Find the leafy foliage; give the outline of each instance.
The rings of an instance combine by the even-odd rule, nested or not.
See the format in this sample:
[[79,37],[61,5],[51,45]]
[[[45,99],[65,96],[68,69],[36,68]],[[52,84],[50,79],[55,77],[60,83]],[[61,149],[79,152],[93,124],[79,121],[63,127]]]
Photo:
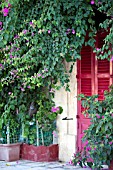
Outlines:
[[[84,114],[87,113],[91,119],[91,124],[88,129],[84,131],[84,135],[83,139],[82,139],[85,145],[84,150],[76,155],[74,157],[72,161],[74,164],[75,166],[79,161],[80,160],[81,161],[81,165],[87,165],[93,169],[97,168],[98,170],[102,168],[102,165],[106,164],[109,166],[111,161],[113,157],[113,86],[111,86],[109,91],[105,91],[104,94],[104,100],[102,101],[94,100],[99,96],[95,95],[91,96],[92,97],[84,96],[82,95],[83,102],[83,106],[85,109]],[[77,156],[78,154],[79,156],[79,157]]]
[[[65,61],[71,62],[73,66],[77,59],[80,59],[80,52],[83,44],[90,45],[97,54],[98,58],[102,59],[111,57],[111,52],[109,48],[111,49],[113,35],[112,30],[113,19],[112,18],[112,2],[108,0],[103,0],[101,3],[97,0],[93,4],[88,0],[74,0],[70,1],[60,0],[22,0],[2,0],[0,4],[0,78],[1,76],[0,85],[0,125],[7,124],[12,117],[16,115],[18,116],[20,122],[25,122],[30,119],[28,112],[31,102],[34,102],[37,109],[37,113],[36,117],[40,120],[39,116],[45,115],[45,111],[49,112],[51,111],[50,106],[56,106],[52,101],[53,95],[48,91],[52,88],[57,89],[60,87],[56,85],[60,80],[61,86],[65,86],[66,90],[69,90],[69,75],[65,65]],[[96,33],[101,29],[107,30],[108,34],[105,41],[100,53],[96,50],[95,43],[95,39]],[[100,22],[96,22],[96,11],[100,11],[100,13],[105,15],[105,19]],[[101,54],[104,49],[108,50],[108,52]],[[52,119],[50,113],[49,115],[49,120]],[[88,37],[86,43],[85,40],[86,36]],[[72,72],[72,66],[69,71]],[[56,117],[54,112],[52,116]],[[46,97],[42,97],[44,93]]]

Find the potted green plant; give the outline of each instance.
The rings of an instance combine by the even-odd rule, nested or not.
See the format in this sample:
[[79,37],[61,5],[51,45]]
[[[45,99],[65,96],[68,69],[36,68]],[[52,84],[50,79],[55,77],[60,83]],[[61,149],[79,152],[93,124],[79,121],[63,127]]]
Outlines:
[[87,112],[91,120],[91,124],[88,129],[84,131],[84,135],[83,139],[82,139],[85,145],[84,149],[82,151],[75,154],[74,155],[72,160],[72,164],[77,165],[79,162],[79,164],[81,167],[85,166],[89,166],[90,168],[100,170],[102,167],[102,165],[107,165],[111,168],[109,169],[113,169],[112,163],[113,155],[113,86],[111,86],[109,90],[104,92],[104,100],[102,101],[97,101],[98,95],[94,95],[90,97],[86,96],[85,96],[81,94],[79,99],[82,99],[82,105],[85,109],[84,113],[83,111],[84,116]]
[[[16,118],[10,116],[7,121],[2,124],[1,123],[0,132],[0,160],[10,161],[14,161],[19,160],[20,156],[20,146],[21,144],[19,138],[20,137],[19,130],[20,132],[19,127],[20,127],[19,122]],[[0,119],[1,120],[3,121],[3,119]]]
[[61,114],[63,110],[62,107],[56,107],[54,102],[50,99],[52,98],[48,98],[47,94],[46,94],[42,92],[41,95],[41,99],[36,101],[37,105],[37,110],[36,114],[33,114],[33,118],[30,120],[28,124],[26,123],[24,124],[23,135],[24,141],[21,148],[21,158],[24,159],[35,161],[54,161],[58,160],[58,149],[59,151],[58,143],[55,143],[54,140],[57,136],[56,129],[57,131],[56,123],[56,119],[58,114]]

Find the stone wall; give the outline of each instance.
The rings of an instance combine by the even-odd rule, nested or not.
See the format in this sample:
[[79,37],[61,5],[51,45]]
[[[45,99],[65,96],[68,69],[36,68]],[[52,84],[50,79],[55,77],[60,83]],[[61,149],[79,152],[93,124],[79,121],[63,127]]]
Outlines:
[[[73,71],[70,75],[70,86],[71,92],[66,92],[63,88],[58,91],[56,91],[55,96],[55,101],[57,106],[61,105],[63,108],[63,112],[59,117],[58,115],[57,123],[58,131],[59,137],[58,135],[59,151],[59,160],[67,162],[71,159],[71,157],[76,150],[76,146],[77,130],[77,122],[76,118],[77,112],[77,97],[76,99],[77,93],[77,88],[76,71],[76,63],[73,70]],[[61,120],[66,117],[69,118],[73,118],[73,120]],[[67,69],[69,69],[69,64],[66,64]]]

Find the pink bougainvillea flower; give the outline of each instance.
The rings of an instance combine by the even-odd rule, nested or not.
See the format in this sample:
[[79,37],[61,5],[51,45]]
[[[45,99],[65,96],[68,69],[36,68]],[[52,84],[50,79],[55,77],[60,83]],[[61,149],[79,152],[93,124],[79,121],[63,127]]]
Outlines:
[[5,7],[2,11],[4,13],[8,13],[9,11],[9,9]]
[[29,25],[33,26],[33,22],[32,21],[28,23],[31,24]]
[[72,33],[73,34],[75,34],[75,30],[73,28]]
[[70,30],[68,27],[67,31],[69,32]]
[[113,54],[110,60],[111,61],[113,61]]
[[8,3],[8,7],[12,6],[10,5],[12,4]]
[[46,68],[43,70],[46,72],[48,72],[48,69]]
[[54,112],[55,112],[59,111],[59,107],[52,107],[51,111]]
[[41,74],[38,74],[38,77],[41,77]]
[[68,28],[66,32],[66,34],[69,34],[71,29]]
[[91,147],[86,147],[86,150],[89,151],[91,150]]
[[10,74],[13,75],[14,75],[14,72],[11,71]]
[[99,1],[98,4],[102,4],[103,3]]
[[113,117],[113,114],[110,115]]
[[14,48],[11,48],[10,52],[13,52],[14,50]]
[[11,93],[13,92],[8,92],[9,95],[13,94]]
[[20,48],[17,48],[16,51],[19,51]]
[[26,87],[29,89],[32,87],[29,85]]
[[106,134],[106,138],[109,138],[108,134],[107,136]]
[[21,91],[25,91],[25,89],[23,88],[21,88]]
[[0,20],[0,26],[2,26],[2,22]]
[[102,119],[104,119],[104,116],[102,116]]
[[74,165],[71,159],[69,162],[70,165]]
[[18,39],[19,37],[20,36],[16,35],[15,34],[14,39]]
[[86,146],[88,143],[88,141],[86,141],[85,144]]
[[10,58],[13,58],[12,54],[11,56],[10,54]]
[[94,0],[91,0],[91,3],[92,5],[96,3],[95,2]]
[[87,168],[87,166],[83,166],[83,168]]
[[34,35],[33,31],[31,35],[34,36]]
[[2,67],[2,64],[0,64],[0,67]]
[[97,113],[96,116],[99,120],[100,116],[99,113],[98,115]]
[[54,130],[52,133],[54,137],[57,137],[57,134]]
[[52,33],[51,32],[51,30],[48,30],[48,34]]
[[5,17],[6,15],[7,17],[8,13],[3,13]]
[[108,143],[110,144],[111,145],[112,145],[112,141]]
[[5,7],[2,11],[4,16],[7,16],[9,12],[9,9]]
[[100,51],[100,49],[98,48],[95,49],[98,51]]
[[27,30],[23,30],[23,34],[26,34],[27,32]]
[[48,92],[53,93],[55,92],[53,88]]

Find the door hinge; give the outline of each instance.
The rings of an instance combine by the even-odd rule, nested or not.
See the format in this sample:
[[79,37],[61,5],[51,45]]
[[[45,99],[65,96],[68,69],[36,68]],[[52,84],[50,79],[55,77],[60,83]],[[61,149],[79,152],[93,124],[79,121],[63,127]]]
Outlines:
[[77,74],[76,76],[77,80],[79,77]]
[[78,130],[79,128],[79,122],[78,124]]
[[79,115],[76,115],[76,118],[79,118]]
[[78,152],[79,151],[79,147],[77,147]]

